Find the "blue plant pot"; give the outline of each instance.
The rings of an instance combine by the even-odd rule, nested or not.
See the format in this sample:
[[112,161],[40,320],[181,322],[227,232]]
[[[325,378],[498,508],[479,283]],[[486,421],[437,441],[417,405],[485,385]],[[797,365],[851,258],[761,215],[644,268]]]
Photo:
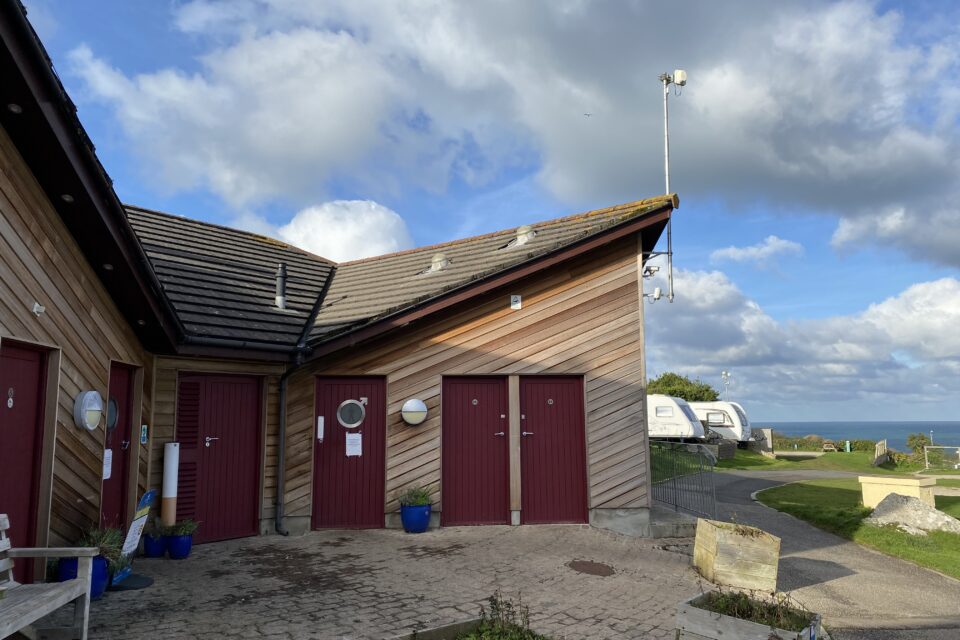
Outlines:
[[192,546],[192,535],[171,535],[163,537],[166,541],[167,551],[171,559],[184,559],[189,556]]
[[401,518],[404,530],[409,533],[422,533],[428,529],[430,521],[431,509],[431,505],[412,506],[401,506]]
[[143,556],[151,558],[159,558],[165,556],[167,549],[167,544],[164,536],[155,537],[148,535],[143,535]]
[[[91,599],[96,599],[103,595],[109,580],[108,569],[108,561],[102,556],[95,556],[92,563]],[[78,558],[75,557],[71,558],[60,558],[58,561],[58,581],[61,582],[77,578],[78,568]]]

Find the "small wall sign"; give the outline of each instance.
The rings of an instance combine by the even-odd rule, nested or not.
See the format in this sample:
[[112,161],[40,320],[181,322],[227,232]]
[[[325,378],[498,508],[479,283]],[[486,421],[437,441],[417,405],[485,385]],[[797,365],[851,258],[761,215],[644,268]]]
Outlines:
[[110,480],[112,473],[112,449],[105,449],[103,457],[103,480]]
[[142,423],[140,434],[140,444],[143,445],[147,444],[148,440],[148,425]]
[[522,299],[521,295],[510,295],[510,306],[512,310],[522,310]]
[[356,432],[346,434],[346,457],[355,457],[362,456],[362,433]]

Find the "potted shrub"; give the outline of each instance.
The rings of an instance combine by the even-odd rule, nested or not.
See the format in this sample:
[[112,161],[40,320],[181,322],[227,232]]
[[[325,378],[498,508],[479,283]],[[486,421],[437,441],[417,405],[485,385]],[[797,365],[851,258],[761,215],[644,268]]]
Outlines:
[[823,637],[821,617],[807,610],[781,593],[763,594],[718,589],[694,597],[684,602],[678,607],[676,624],[678,638],[725,640],[735,638],[747,639],[814,640]]
[[148,523],[143,532],[143,556],[151,558],[157,558],[164,557],[167,550],[166,540],[157,519],[152,519]]
[[[100,555],[93,558],[91,586],[91,599],[96,600],[102,596],[109,582],[110,576],[110,562],[116,562],[120,559],[123,540],[121,530],[114,528],[96,528],[85,531],[77,546],[84,547],[95,547],[100,549]],[[63,581],[76,578],[77,574],[78,562],[77,557],[71,558],[60,558],[58,562],[58,580]]]
[[418,485],[412,485],[403,492],[397,498],[400,504],[401,518],[404,530],[409,533],[420,533],[426,531],[429,527],[432,504],[430,493],[427,489]]
[[164,537],[168,554],[171,559],[184,559],[188,557],[192,548],[192,538],[199,525],[193,519],[187,519],[178,522],[171,526],[165,528]]

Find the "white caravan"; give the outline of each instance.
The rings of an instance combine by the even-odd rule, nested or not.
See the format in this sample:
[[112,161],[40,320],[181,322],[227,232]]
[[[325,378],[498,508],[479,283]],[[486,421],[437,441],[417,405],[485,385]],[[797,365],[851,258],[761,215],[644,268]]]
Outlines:
[[752,434],[750,423],[745,412],[739,403],[726,401],[716,401],[712,402],[693,402],[689,403],[700,421],[711,431],[715,432],[724,439],[742,442],[751,440]]
[[702,425],[694,412],[686,401],[680,398],[657,394],[647,395],[647,408],[648,434],[650,438],[665,438],[702,439],[705,433]]

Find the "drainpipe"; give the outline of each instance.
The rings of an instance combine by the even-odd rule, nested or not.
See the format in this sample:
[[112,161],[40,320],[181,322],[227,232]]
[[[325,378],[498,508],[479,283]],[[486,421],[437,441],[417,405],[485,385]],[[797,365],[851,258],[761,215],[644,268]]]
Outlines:
[[287,368],[280,378],[279,383],[279,392],[278,445],[277,486],[275,502],[275,529],[278,534],[288,537],[289,531],[283,526],[285,479],[285,456],[287,408],[286,404],[287,392],[287,383],[290,376],[304,364],[306,353],[310,350],[307,345],[310,333],[331,285],[336,271],[332,266],[321,291],[318,295],[310,314],[305,324],[293,353],[293,364]]

